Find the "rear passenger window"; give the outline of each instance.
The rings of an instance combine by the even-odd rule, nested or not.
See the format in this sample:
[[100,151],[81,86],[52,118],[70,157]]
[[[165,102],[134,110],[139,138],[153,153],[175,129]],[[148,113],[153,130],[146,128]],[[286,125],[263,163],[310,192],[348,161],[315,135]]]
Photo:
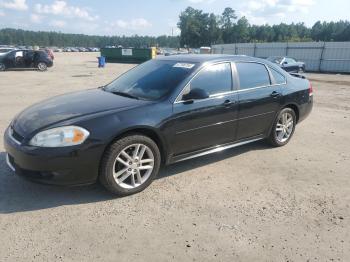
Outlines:
[[196,77],[191,81],[190,87],[191,89],[198,88],[205,90],[210,95],[212,95],[231,91],[232,83],[232,78],[231,67],[229,63],[222,63],[220,64],[212,65],[207,67],[200,71]]
[[270,85],[270,78],[268,72],[266,68],[263,64],[247,62],[246,63],[242,62],[238,62],[240,63],[236,63],[236,68],[237,68],[240,85],[240,89],[247,89],[257,87],[267,86]]
[[284,76],[276,70],[270,67],[269,68],[271,73],[275,81],[275,84],[282,84],[286,83],[286,80]]

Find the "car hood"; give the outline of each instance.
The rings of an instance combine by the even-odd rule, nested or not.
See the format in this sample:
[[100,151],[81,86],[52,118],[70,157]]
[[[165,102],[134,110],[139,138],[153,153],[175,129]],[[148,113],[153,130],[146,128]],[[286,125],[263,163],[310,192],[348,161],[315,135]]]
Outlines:
[[91,90],[81,91],[55,97],[38,103],[24,110],[13,120],[12,125],[13,129],[19,134],[24,137],[29,134],[37,130],[45,128],[58,123],[64,121],[79,117],[103,112],[112,110],[136,107],[149,102],[142,100],[138,100],[125,97],[106,92],[101,89],[93,89]]

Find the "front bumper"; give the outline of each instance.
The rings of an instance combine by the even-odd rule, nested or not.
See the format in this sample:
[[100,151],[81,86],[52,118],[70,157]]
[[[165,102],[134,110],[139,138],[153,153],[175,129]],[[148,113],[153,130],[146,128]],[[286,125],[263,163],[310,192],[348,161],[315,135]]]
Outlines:
[[25,178],[41,183],[57,185],[73,185],[90,184],[96,181],[98,176],[99,164],[103,151],[103,147],[89,143],[84,143],[83,145],[71,147],[53,148],[45,148],[29,146],[21,144],[9,135],[9,128],[5,131],[4,140],[5,149],[7,153],[6,161],[10,169],[14,171],[17,174]]

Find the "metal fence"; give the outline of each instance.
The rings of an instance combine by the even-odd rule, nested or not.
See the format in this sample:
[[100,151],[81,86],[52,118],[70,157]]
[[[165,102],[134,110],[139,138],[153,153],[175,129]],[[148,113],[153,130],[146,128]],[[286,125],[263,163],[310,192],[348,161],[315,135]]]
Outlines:
[[296,59],[305,62],[307,71],[322,72],[343,72],[350,73],[350,42],[308,42],[286,43],[240,43],[234,44],[212,45],[212,52],[215,54],[232,54],[253,56],[261,58],[265,58],[271,56],[288,56]]

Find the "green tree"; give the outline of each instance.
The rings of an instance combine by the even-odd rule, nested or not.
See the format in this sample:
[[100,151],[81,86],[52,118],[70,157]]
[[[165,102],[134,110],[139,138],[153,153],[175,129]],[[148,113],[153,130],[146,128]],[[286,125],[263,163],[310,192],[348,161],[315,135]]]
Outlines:
[[235,21],[237,18],[236,13],[235,15],[235,10],[229,7],[225,8],[221,16],[221,20],[222,38],[225,43],[234,43],[237,37],[235,34],[234,29]]

